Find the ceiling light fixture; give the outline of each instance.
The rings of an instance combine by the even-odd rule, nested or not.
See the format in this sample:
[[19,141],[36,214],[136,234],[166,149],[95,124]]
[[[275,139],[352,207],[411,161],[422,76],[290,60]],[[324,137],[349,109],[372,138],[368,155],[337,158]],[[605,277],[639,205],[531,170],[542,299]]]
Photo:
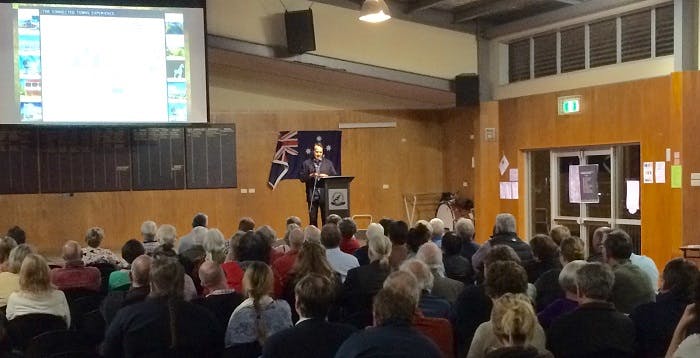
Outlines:
[[365,0],[362,6],[360,15],[359,20],[372,23],[377,23],[385,21],[391,18],[388,7],[384,0]]

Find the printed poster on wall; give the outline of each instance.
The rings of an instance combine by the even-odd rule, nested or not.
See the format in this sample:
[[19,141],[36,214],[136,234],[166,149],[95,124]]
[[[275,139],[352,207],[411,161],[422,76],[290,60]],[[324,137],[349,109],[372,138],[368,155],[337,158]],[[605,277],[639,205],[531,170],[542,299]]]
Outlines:
[[599,203],[598,186],[598,167],[597,163],[592,165],[573,165],[569,166],[569,203]]

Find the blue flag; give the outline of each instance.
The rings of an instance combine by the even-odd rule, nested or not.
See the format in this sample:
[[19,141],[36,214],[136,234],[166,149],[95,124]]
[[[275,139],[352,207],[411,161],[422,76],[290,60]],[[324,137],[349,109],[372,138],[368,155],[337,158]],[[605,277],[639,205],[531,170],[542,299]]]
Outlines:
[[305,160],[313,157],[313,145],[318,142],[323,144],[325,158],[331,160],[339,176],[341,172],[341,131],[284,131],[279,133],[279,135],[274,156],[272,161],[268,183],[273,190],[282,179],[299,179],[299,173]]

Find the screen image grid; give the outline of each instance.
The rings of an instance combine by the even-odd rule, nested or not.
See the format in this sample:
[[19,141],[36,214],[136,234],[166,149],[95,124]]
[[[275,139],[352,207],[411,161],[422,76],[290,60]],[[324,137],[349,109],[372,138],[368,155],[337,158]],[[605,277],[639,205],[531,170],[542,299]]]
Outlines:
[[125,11],[59,7],[47,8],[19,8],[17,26],[17,82],[20,88],[20,122],[88,123],[93,122],[111,123],[122,122],[186,122],[188,118],[188,67],[183,14],[149,10],[132,10]]

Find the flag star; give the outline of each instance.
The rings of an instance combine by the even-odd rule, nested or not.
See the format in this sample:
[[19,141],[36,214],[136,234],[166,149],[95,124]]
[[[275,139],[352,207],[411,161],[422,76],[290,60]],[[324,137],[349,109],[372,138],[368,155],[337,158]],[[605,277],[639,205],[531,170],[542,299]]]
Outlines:
[[317,142],[321,142],[322,141],[322,137],[321,136],[317,136],[316,139]]
[[331,146],[329,145],[327,145],[325,150],[327,151],[331,151]]
[[311,152],[312,151],[308,148],[305,150],[306,154],[310,154]]

